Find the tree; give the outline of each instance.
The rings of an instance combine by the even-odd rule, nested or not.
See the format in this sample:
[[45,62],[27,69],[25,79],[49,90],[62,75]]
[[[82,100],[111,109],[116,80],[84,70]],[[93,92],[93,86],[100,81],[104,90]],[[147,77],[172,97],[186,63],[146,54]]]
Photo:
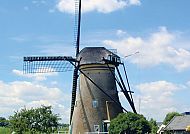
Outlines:
[[5,119],[7,118],[1,117],[0,118],[0,127],[4,127],[8,126],[9,122],[8,124],[8,120]]
[[32,133],[50,133],[54,132],[57,128],[58,126],[58,122],[60,118],[59,119],[58,115],[52,113],[52,109],[51,106],[42,106],[38,108],[34,108],[28,109],[24,108],[19,111],[15,112],[15,114],[14,115],[9,117],[10,123],[10,125],[11,129],[17,133],[22,134],[27,132]]
[[151,127],[149,123],[143,115],[136,114],[134,113],[129,112],[127,113],[122,113],[118,115],[115,119],[111,120],[110,126],[109,129],[109,133],[112,134],[126,134],[124,133],[131,134],[144,134],[151,131]]
[[152,117],[149,122],[149,123],[151,127],[151,134],[156,134],[156,133],[158,129],[158,125],[157,127],[156,119],[155,121]]
[[163,122],[164,125],[167,125],[171,120],[174,116],[178,116],[182,115],[177,112],[171,112],[167,114]]

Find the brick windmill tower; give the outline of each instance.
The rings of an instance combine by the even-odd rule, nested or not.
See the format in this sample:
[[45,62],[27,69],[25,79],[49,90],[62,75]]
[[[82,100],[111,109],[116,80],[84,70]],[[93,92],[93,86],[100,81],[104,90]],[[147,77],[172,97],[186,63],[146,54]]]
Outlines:
[[[63,72],[69,70],[71,65],[74,67],[72,86],[71,106],[70,121],[70,134],[81,134],[93,132],[95,133],[104,132],[108,132],[110,120],[117,116],[118,114],[124,112],[128,111],[124,108],[123,108],[119,100],[118,93],[116,84],[118,85],[128,101],[134,113],[136,112],[132,96],[130,89],[126,72],[124,65],[121,61],[119,56],[114,53],[103,47],[86,47],[81,50],[81,52],[79,48],[80,44],[80,33],[81,11],[81,0],[76,0],[75,5],[76,9],[75,10],[76,19],[75,22],[76,31],[75,35],[76,49],[76,57],[60,56],[46,56],[24,57],[24,73],[34,73],[57,72]],[[123,79],[119,69],[119,65],[123,67],[125,74],[125,82]]]

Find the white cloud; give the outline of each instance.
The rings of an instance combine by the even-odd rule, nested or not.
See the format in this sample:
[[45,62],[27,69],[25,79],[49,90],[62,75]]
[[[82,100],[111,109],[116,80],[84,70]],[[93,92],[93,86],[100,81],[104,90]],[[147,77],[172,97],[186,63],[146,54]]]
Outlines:
[[[159,119],[164,119],[165,115],[169,112],[178,111],[180,110],[179,107],[176,102],[177,102],[173,97],[175,93],[179,90],[183,90],[183,88],[181,86],[174,84],[170,82],[164,81],[154,81],[156,82],[145,83],[137,85],[136,88],[140,91],[140,95],[138,97],[136,96],[135,100],[141,99],[140,100],[140,110],[142,114],[143,114],[147,117],[152,117],[156,119],[162,121]],[[136,106],[138,107],[137,109],[139,109],[139,102],[137,101],[136,101]]]
[[189,81],[186,83],[189,88],[190,86],[190,81]]
[[[189,105],[182,100],[179,99],[189,92],[186,87],[185,85],[175,84],[167,81],[161,80],[163,81],[157,81],[144,83],[134,86],[133,89],[135,89],[135,93],[133,96],[134,101],[137,112],[144,115],[147,119],[153,118],[157,120],[158,121],[163,121],[163,120],[168,112],[172,112],[175,111],[180,113],[189,110]],[[123,93],[119,92],[119,97],[121,101],[122,106],[126,107],[128,111],[129,110],[132,111]]]
[[160,27],[158,31],[153,33],[151,33],[149,37],[138,37],[128,36],[118,40],[105,40],[104,43],[105,44],[114,48],[118,50],[118,52],[124,56],[126,56],[136,52],[140,52],[137,56],[133,56],[129,59],[132,63],[141,65],[143,67],[147,67],[154,66],[162,64],[166,64],[171,65],[176,69],[179,71],[182,71],[190,68],[190,51],[184,49],[179,47],[180,48],[174,48],[175,44],[177,41],[177,35],[174,33],[168,31],[166,27]]
[[32,3],[38,6],[41,4],[46,4],[47,3],[46,0],[33,0]]
[[137,88],[142,92],[147,94],[151,92],[155,93],[156,96],[158,94],[161,93],[171,92],[176,90],[180,87],[178,87],[174,84],[169,82],[163,81],[155,81],[157,82],[146,83],[138,85]]
[[[30,82],[22,81],[16,81],[7,84],[2,82],[0,82],[0,88],[1,90],[0,95],[4,96],[5,97],[17,97],[21,99],[29,100],[36,99],[34,100],[45,99],[54,99],[59,98],[63,95],[59,88],[49,88],[42,85],[36,84],[36,83],[34,84]],[[6,91],[8,92],[5,92]]]
[[141,5],[141,4],[140,0],[129,0],[129,4],[132,5]]
[[[83,12],[97,11],[103,13],[109,13],[119,9],[122,9],[128,6],[135,5],[139,5],[141,4],[140,0],[82,0],[82,12],[85,13]],[[59,0],[58,4],[57,5],[57,9],[62,12],[73,13],[74,13],[75,1],[73,0]]]
[[56,88],[50,88],[43,85],[38,84],[24,81],[17,81],[9,83],[6,83],[2,81],[0,81],[0,105],[1,109],[0,110],[1,116],[8,116],[13,114],[15,110],[19,110],[22,107],[29,107],[27,108],[34,107],[38,107],[42,105],[51,105],[53,108],[55,113],[59,113],[62,117],[62,121],[68,123],[69,119],[69,114],[70,110],[69,106],[65,106],[65,104],[70,104],[70,95],[65,93],[61,89],[54,87]]
[[32,78],[37,81],[41,81],[46,80],[48,76],[56,76],[59,74],[55,72],[47,73],[35,73],[31,74],[33,73],[24,74],[23,71],[18,70],[14,69],[15,70],[12,70],[13,73],[19,76],[28,78]]
[[120,30],[117,30],[116,35],[120,37],[126,35],[126,32],[122,30],[118,29]]

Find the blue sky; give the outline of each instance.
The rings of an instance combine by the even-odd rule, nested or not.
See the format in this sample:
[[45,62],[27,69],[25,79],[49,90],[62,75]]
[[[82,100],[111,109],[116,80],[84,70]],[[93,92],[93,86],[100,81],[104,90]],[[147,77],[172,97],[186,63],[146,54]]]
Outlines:
[[[162,121],[166,113],[173,111],[182,112],[190,110],[190,106],[188,102],[190,95],[190,27],[189,8],[190,0],[184,0],[123,0],[119,1],[113,0],[82,0],[83,4],[81,39],[81,48],[88,46],[103,46],[109,49],[117,49],[118,54],[122,57],[136,52],[140,53],[127,58],[121,58],[126,65],[132,90],[135,92],[134,97],[137,109],[148,118],[153,118],[158,121]],[[42,105],[40,104],[52,105],[55,112],[60,114],[63,122],[68,123],[69,120],[72,72],[39,74],[33,74],[22,75],[22,57],[34,55],[74,55],[75,48],[73,43],[74,37],[74,16],[73,14],[74,8],[72,0],[20,0],[18,1],[0,0],[0,42],[1,46],[0,53],[0,116],[7,117],[22,107],[34,107]],[[124,107],[130,109],[123,95],[119,93],[120,99]]]

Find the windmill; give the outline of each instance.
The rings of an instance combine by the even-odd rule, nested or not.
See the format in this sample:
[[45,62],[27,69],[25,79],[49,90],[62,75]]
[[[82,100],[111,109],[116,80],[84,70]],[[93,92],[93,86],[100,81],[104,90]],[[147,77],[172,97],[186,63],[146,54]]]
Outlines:
[[[116,83],[120,88],[122,92],[123,92],[129,103],[134,113],[136,113],[136,111],[133,100],[132,95],[129,84],[125,67],[121,61],[119,56],[107,49],[103,47],[86,47],[80,51],[79,47],[80,43],[80,33],[81,11],[81,0],[76,0],[75,5],[75,21],[76,33],[75,35],[76,53],[75,57],[67,56],[42,56],[28,57],[24,57],[24,64],[23,69],[25,73],[35,73],[58,72],[62,72],[70,70],[74,67],[73,78],[71,105],[70,122],[70,133],[73,134],[93,132],[107,132],[110,120],[117,116],[120,113],[128,111],[121,105],[119,100],[117,88]],[[125,80],[124,82],[118,66],[122,66],[124,70]]]

